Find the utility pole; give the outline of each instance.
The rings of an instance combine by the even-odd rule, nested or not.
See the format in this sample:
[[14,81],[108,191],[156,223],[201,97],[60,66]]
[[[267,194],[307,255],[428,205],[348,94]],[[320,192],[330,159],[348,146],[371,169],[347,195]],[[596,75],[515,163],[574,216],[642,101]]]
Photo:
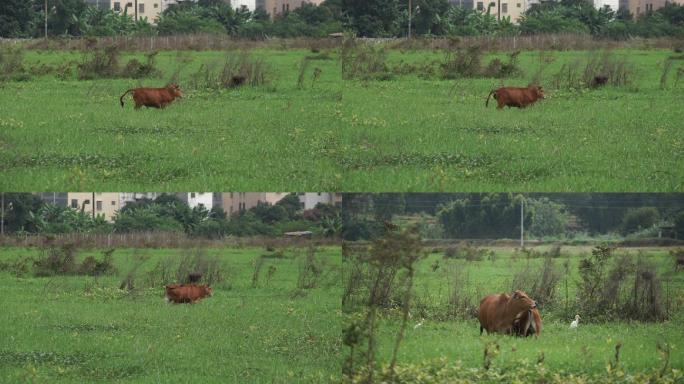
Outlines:
[[411,27],[412,9],[412,0],[409,0],[408,3],[409,4],[408,9],[408,39],[411,39]]
[[49,38],[48,37],[48,31],[47,27],[48,19],[48,0],[45,0],[45,6],[44,25],[44,29],[45,39]]
[[0,192],[1,197],[0,198],[1,201],[0,206],[0,211],[1,215],[0,220],[0,235],[4,235],[4,221],[5,217],[4,200],[4,192],[2,192],[1,194]]
[[524,198],[521,198],[520,209],[520,226],[521,230],[520,235],[520,245],[521,249],[524,248]]
[[138,19],[138,0],[135,0],[134,6],[135,8],[135,20],[137,23]]

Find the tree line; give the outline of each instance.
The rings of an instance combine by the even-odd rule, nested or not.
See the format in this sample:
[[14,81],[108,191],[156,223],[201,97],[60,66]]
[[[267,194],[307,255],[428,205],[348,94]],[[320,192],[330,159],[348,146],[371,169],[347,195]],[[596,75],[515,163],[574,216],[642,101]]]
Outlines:
[[376,194],[348,194],[343,201],[344,238],[348,240],[370,239],[381,235],[385,232],[387,223],[397,219],[418,224],[425,238],[479,238],[490,239],[519,237],[522,223],[527,238],[572,238],[580,236],[599,237],[608,235],[641,238],[652,238],[662,236],[684,239],[684,197],[680,194],[634,194],[569,193],[516,195],[508,193],[458,193],[454,194],[434,193],[380,193]]
[[[273,20],[262,8],[251,12],[245,8],[235,9],[221,0],[208,0],[188,1],[170,6],[161,13],[157,20],[150,20],[144,17],[135,20],[126,7],[123,11],[98,8],[88,4],[83,0],[25,0],[3,0],[0,4],[0,37],[13,38],[41,37],[45,34],[44,19],[47,5],[47,28],[49,36],[68,36],[163,35],[205,33],[259,39],[270,37],[323,37],[336,32],[347,32],[363,37],[404,37],[408,34],[409,15],[408,0],[326,0],[319,5],[308,4],[276,16]],[[508,16],[498,19],[491,13],[492,5],[481,11],[455,5],[446,0],[413,0],[411,26],[414,35],[427,37],[436,36],[503,36],[570,33],[617,39],[625,39],[636,36],[643,37],[684,36],[684,6],[668,2],[663,8],[635,17],[626,9],[613,10],[607,6],[597,10],[589,0],[552,0],[532,5],[516,24]]]
[[22,234],[97,233],[172,232],[185,233],[191,236],[215,239],[227,236],[281,236],[284,232],[299,231],[310,231],[315,235],[330,237],[337,236],[341,231],[340,208],[334,205],[319,203],[315,208],[307,210],[302,209],[299,199],[295,194],[288,195],[274,205],[261,202],[252,208],[229,215],[220,207],[214,207],[209,210],[200,204],[192,208],[175,195],[163,194],[154,199],[142,199],[128,203],[116,212],[111,222],[107,221],[103,215],[92,215],[90,210],[64,207],[45,202],[37,196],[29,193],[6,193],[4,197],[4,232],[8,234]]

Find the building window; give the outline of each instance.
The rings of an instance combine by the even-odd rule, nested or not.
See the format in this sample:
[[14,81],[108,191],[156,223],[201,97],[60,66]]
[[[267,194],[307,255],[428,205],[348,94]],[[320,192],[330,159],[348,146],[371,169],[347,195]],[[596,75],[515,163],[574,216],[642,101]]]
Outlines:
[[102,211],[102,201],[96,201],[96,207],[97,211]]
[[77,209],[78,207],[78,200],[76,199],[72,199],[71,202],[71,208]]
[[121,11],[121,6],[120,2],[114,2],[114,3],[113,7],[114,11]]
[[144,4],[140,3],[142,4],[138,4],[139,9],[139,13],[144,13]]
[[517,8],[521,8],[521,3],[517,3]]
[[195,198],[196,194],[195,193],[191,193],[191,198]]
[[153,6],[154,8],[158,8],[158,4],[156,2]]
[[484,9],[483,2],[477,2],[477,10],[479,11],[483,11]]
[[116,205],[116,202],[115,201],[111,201],[111,205],[114,206]]
[[501,3],[501,7],[502,13],[507,13],[507,3],[503,3],[502,5]]
[[290,3],[286,4],[286,11],[289,12],[289,4]]
[[488,7],[492,8],[490,7],[495,7],[496,5],[496,3],[494,2],[490,2],[488,6]]

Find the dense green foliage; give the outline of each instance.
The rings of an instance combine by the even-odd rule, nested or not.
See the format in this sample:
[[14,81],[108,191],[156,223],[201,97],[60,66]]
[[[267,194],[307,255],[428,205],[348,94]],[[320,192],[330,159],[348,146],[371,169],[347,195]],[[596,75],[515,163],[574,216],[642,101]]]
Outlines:
[[[510,193],[397,193],[393,194],[381,193],[376,194],[346,194],[343,203],[343,215],[345,222],[343,235],[346,240],[371,239],[386,233],[382,221],[398,220],[399,226],[417,223],[423,226],[423,231],[430,231],[429,238],[448,238],[485,239],[516,238],[520,236],[521,204],[523,204],[525,238],[545,238],[570,239],[586,235],[597,236],[657,238],[659,229],[680,225],[681,209],[684,199],[683,194],[611,193],[572,194],[560,193],[514,195]],[[672,233],[666,237],[674,237]]]
[[[408,5],[406,1],[394,0],[326,0],[320,5],[305,4],[301,7],[278,15],[272,21],[262,8],[252,12],[245,9],[233,9],[222,1],[183,2],[166,8],[153,25],[144,17],[136,22],[126,13],[89,6],[82,0],[48,0],[48,33],[53,36],[96,36],[207,33],[257,38],[273,36],[286,37],[306,36],[320,37],[347,29],[363,37],[402,37],[408,34]],[[533,5],[515,25],[507,16],[498,21],[488,9],[481,11],[456,6],[445,0],[415,0],[411,22],[414,35],[433,36],[502,35],[558,33],[590,34],[594,36],[624,39],[634,36],[652,37],[667,36],[681,36],[684,32],[684,7],[675,3],[669,3],[663,8],[650,12],[635,20],[628,10],[595,9],[590,1],[562,0]],[[40,0],[26,1],[7,0],[0,4],[0,37],[34,37],[43,35],[44,2]]]
[[73,232],[92,233],[183,232],[189,235],[213,239],[229,236],[281,236],[284,232],[297,231],[310,231],[317,235],[329,237],[338,236],[341,232],[340,208],[336,206],[320,203],[313,209],[305,211],[301,208],[298,198],[295,194],[289,195],[274,205],[262,203],[245,211],[241,211],[230,217],[219,207],[208,210],[201,205],[191,208],[184,202],[174,195],[162,194],[154,200],[143,199],[127,204],[116,213],[111,224],[101,215],[94,216],[86,211],[49,204],[28,193],[13,193],[6,196],[5,231],[9,233],[17,232],[40,233],[69,233]]

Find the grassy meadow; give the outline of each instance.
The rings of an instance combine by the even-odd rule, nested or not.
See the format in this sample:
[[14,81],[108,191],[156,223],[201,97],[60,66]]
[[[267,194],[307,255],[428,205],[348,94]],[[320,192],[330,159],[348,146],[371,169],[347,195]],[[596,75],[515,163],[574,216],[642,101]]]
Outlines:
[[[19,277],[9,271],[0,272],[0,284],[4,292],[0,316],[3,326],[0,332],[0,382],[71,383],[96,382],[144,383],[161,382],[187,383],[194,382],[218,383],[235,382],[256,383],[325,382],[340,374],[339,328],[331,325],[340,323],[338,268],[341,254],[337,247],[318,248],[315,257],[321,273],[315,280],[315,288],[297,289],[307,249],[291,248],[282,250],[282,258],[265,258],[254,284],[255,264],[259,256],[268,253],[262,248],[211,248],[200,251],[188,249],[117,249],[112,255],[117,274],[101,276],[68,276],[34,277],[31,271]],[[163,286],[151,286],[148,282],[155,274],[155,269],[169,260],[179,259],[200,252],[208,259],[217,259],[222,279],[213,285],[214,295],[195,304],[166,304],[163,299]],[[11,263],[17,260],[41,257],[43,249],[5,248],[0,251],[0,262]],[[119,290],[120,281],[138,264],[135,281],[136,289],[131,292]],[[78,253],[78,261],[90,256],[102,259],[101,250],[83,250]]]
[[[534,272],[543,265],[543,257],[528,257],[510,247],[487,247],[490,253],[481,260],[449,259],[443,257],[443,253],[432,253],[418,263],[415,276],[410,318],[397,360],[402,370],[416,369],[424,374],[422,382],[415,373],[416,382],[430,383],[431,374],[448,365],[461,372],[461,379],[475,375],[474,370],[483,368],[483,351],[489,346],[493,352],[491,356],[491,370],[517,372],[521,380],[535,373],[551,382],[583,382],[578,378],[599,377],[607,373],[611,363],[615,361],[615,345],[621,343],[619,366],[622,379],[644,372],[663,368],[665,357],[657,349],[658,343],[670,345],[669,368],[684,370],[684,336],[681,331],[684,324],[684,272],[675,272],[673,259],[666,248],[618,248],[615,253],[643,257],[655,265],[662,280],[664,296],[660,300],[670,302],[670,319],[664,322],[616,321],[600,322],[585,314],[579,313],[582,318],[576,331],[571,330],[569,326],[575,315],[577,297],[578,267],[580,259],[590,251],[590,247],[570,246],[563,247],[561,256],[555,260],[561,271],[561,276],[556,287],[556,297],[552,305],[540,307],[543,324],[540,338],[522,338],[497,334],[479,333],[479,323],[473,311],[456,315],[450,311],[450,301],[468,302],[471,309],[477,308],[480,298],[488,294],[512,291],[512,277],[529,267]],[[401,322],[401,312],[398,308],[380,312],[378,324],[378,361],[382,364],[389,364]],[[537,362],[543,355],[543,372]],[[608,382],[619,377],[611,376],[601,380]],[[495,376],[482,376],[488,382]],[[538,251],[545,251],[544,247],[534,247]],[[567,273],[562,265],[568,263]],[[349,349],[345,347],[345,355],[349,355]]]
[[[504,79],[483,77],[442,80],[438,74],[446,52],[439,50],[390,50],[379,56],[389,71],[384,80],[342,79],[340,49],[323,50],[258,48],[248,52],[267,63],[267,83],[262,86],[212,90],[196,85],[203,68],[221,69],[228,55],[236,56],[237,51],[160,51],[155,60],[161,75],[153,78],[77,80],[75,68],[83,59],[80,51],[25,50],[25,66],[53,65],[71,62],[72,72],[61,78],[52,73],[4,83],[0,95],[0,188],[7,190],[319,190],[369,191],[680,191],[684,190],[684,132],[680,125],[684,115],[679,105],[683,85],[674,82],[682,61],[675,59],[663,90],[660,81],[667,58],[680,56],[666,49],[615,49],[612,58],[627,61],[629,85],[591,90],[555,86],[562,67],[601,54],[597,51],[525,51],[518,56],[519,73]],[[164,110],[146,109],[134,111],[130,95],[123,110],[117,98],[128,88],[139,86],[161,86],[172,79],[178,82],[186,95]],[[484,106],[488,91],[501,85],[524,86],[536,77],[545,89],[548,98],[529,108],[496,110],[495,105]],[[144,62],[144,53],[122,53],[121,66],[134,57]],[[494,56],[506,60],[505,53],[483,55],[483,68]]]

